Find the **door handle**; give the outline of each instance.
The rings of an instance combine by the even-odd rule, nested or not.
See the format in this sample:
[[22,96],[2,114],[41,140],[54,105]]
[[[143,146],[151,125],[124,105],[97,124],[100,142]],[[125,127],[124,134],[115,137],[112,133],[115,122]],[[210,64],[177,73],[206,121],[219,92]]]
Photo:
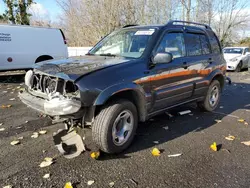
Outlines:
[[188,62],[183,62],[182,68],[183,67],[185,69],[186,69],[190,66],[186,63]]
[[213,60],[214,59],[210,58],[208,60],[209,64],[212,64]]

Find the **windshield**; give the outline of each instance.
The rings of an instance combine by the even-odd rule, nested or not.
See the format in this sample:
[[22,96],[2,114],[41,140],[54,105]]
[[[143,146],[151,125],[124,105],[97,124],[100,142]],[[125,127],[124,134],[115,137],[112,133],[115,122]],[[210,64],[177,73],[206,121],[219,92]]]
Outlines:
[[141,57],[147,46],[155,31],[155,29],[124,29],[126,30],[121,30],[117,32],[115,32],[106,37],[89,52],[89,55],[94,55],[113,56],[119,56],[126,57],[137,58]]
[[223,50],[224,53],[237,54],[242,54],[243,50],[242,48],[228,48]]

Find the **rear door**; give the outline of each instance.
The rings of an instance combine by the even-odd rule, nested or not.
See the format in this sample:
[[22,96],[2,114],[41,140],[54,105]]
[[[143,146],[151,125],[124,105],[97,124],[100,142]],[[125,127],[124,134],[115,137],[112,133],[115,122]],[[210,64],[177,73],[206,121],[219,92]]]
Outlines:
[[154,54],[161,53],[165,53],[167,52],[173,54],[173,60],[169,63],[156,64],[151,70],[152,77],[151,78],[152,93],[153,99],[152,101],[153,105],[152,113],[157,112],[181,102],[190,98],[192,94],[193,86],[189,80],[190,76],[190,72],[187,65],[186,58],[186,53],[184,41],[184,35],[182,30],[175,30],[171,31],[164,33],[157,46]]
[[190,82],[194,85],[194,89],[192,98],[197,98],[203,96],[207,89],[208,83],[207,85],[206,77],[210,74],[212,65],[213,63],[213,59],[211,56],[211,49],[209,43],[208,36],[207,38],[206,34],[199,30],[198,31],[192,30],[188,30],[185,34],[185,40],[187,52],[187,58],[188,68],[191,72],[190,78]]

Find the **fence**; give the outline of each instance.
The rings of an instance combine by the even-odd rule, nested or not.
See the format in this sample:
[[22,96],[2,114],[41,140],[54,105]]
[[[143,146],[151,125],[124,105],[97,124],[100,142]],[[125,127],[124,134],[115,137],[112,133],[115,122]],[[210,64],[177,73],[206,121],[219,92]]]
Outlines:
[[88,54],[88,51],[93,47],[68,47],[68,55],[71,56],[84,56],[87,52]]

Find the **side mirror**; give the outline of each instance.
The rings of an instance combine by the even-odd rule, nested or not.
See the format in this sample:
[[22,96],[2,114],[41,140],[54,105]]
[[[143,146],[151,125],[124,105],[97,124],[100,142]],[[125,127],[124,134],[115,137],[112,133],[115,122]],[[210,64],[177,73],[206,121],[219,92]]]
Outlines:
[[173,57],[171,53],[157,53],[153,59],[153,63],[155,64],[166,63],[170,63],[172,61]]

